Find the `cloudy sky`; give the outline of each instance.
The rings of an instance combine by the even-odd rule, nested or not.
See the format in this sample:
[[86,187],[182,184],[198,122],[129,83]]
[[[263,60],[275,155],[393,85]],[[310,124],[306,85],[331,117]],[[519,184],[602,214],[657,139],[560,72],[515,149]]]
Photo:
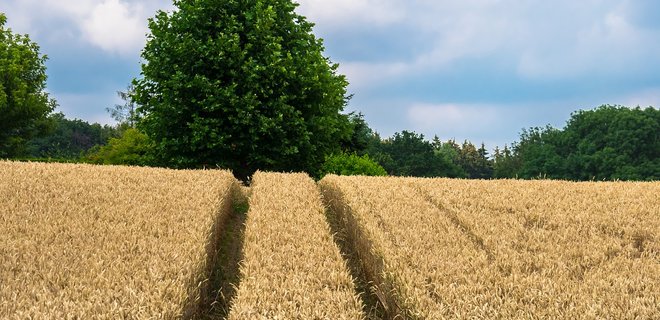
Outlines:
[[[299,12],[316,24],[315,34],[325,40],[326,55],[336,62],[351,84],[348,90],[355,95],[346,111],[362,111],[371,126],[385,137],[402,130],[412,130],[430,137],[437,135],[442,139],[468,139],[476,143],[485,142],[489,148],[516,140],[522,128],[550,124],[561,128],[575,109],[590,109],[602,104],[660,106],[660,0],[460,0],[300,0]],[[104,123],[112,123],[104,108],[120,102],[114,92],[124,89],[132,78],[140,76],[140,51],[144,47],[147,21],[158,9],[169,10],[173,9],[172,0],[1,0],[0,7],[14,32],[30,35],[48,56],[48,89],[59,104],[59,110],[69,117]]]

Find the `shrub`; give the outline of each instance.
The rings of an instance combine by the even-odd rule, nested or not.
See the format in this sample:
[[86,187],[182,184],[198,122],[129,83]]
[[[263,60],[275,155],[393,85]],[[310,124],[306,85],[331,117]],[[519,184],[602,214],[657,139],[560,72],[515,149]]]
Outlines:
[[151,153],[152,146],[149,137],[134,128],[130,128],[125,130],[120,138],[111,138],[106,146],[103,146],[91,152],[87,159],[91,162],[97,164],[120,165],[125,165],[148,166],[153,164]]
[[340,153],[326,157],[326,160],[321,169],[321,177],[327,174],[348,175],[379,176],[386,176],[387,174],[386,170],[379,164],[373,160],[367,155],[360,156],[353,154]]

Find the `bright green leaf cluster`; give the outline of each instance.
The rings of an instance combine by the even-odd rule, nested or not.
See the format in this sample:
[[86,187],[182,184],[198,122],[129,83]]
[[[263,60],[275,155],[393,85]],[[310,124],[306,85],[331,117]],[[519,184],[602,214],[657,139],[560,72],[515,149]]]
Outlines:
[[333,155],[327,157],[321,171],[322,171],[321,177],[327,174],[348,175],[379,176],[386,176],[387,174],[384,168],[375,161],[370,159],[368,155],[359,156],[355,154],[340,153]]

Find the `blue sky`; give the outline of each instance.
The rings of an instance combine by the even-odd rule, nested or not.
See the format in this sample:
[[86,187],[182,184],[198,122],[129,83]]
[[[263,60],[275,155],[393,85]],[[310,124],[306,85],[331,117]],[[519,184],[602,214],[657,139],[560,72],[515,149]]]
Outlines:
[[[326,55],[339,64],[341,73],[347,75],[353,98],[346,111],[361,111],[371,126],[385,137],[402,130],[413,130],[430,138],[437,134],[441,139],[471,140],[476,143],[485,142],[490,149],[517,140],[521,128],[546,125],[563,126],[573,110],[594,108],[602,104],[660,106],[660,0],[558,0],[554,1],[512,0],[300,0],[299,12],[316,24],[315,34],[325,40]],[[132,78],[140,76],[140,51],[144,47],[147,21],[158,9],[169,10],[173,8],[171,0],[1,0],[0,10],[8,16],[8,25],[15,32],[30,35],[48,56],[48,90],[60,105],[57,109],[69,117],[104,123],[113,123],[104,108],[120,102],[115,91],[124,90]]]

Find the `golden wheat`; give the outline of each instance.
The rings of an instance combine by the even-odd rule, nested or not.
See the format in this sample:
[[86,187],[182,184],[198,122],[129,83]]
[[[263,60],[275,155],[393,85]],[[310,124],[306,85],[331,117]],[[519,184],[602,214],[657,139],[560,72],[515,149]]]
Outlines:
[[[419,179],[413,183],[428,200],[437,204],[444,214],[454,215],[464,228],[479,236],[485,250],[490,251],[494,258],[490,269],[498,270],[503,280],[500,287],[509,287],[509,300],[519,301],[507,309],[517,308],[533,310],[535,315],[546,318],[651,318],[660,315],[660,242],[657,238],[660,234],[660,183],[589,182],[577,183],[561,181],[475,181],[440,179]],[[516,279],[516,287],[505,279]]]
[[325,216],[319,193],[315,184],[306,174],[282,174],[258,172],[254,174],[245,233],[244,256],[240,269],[241,279],[237,295],[232,305],[229,319],[363,319],[360,300],[355,294],[352,279],[337,247],[333,241]]
[[0,258],[0,319],[173,319],[198,317],[202,303],[208,298],[208,276],[214,264],[217,230],[230,209],[230,193],[236,182],[228,171],[181,171],[142,168],[0,162]]
[[414,319],[483,318],[653,318],[660,314],[660,264],[658,253],[660,183],[582,183],[535,181],[480,181],[436,179],[340,177],[327,176],[320,183],[324,198],[345,224],[368,275],[391,317],[398,315]]

